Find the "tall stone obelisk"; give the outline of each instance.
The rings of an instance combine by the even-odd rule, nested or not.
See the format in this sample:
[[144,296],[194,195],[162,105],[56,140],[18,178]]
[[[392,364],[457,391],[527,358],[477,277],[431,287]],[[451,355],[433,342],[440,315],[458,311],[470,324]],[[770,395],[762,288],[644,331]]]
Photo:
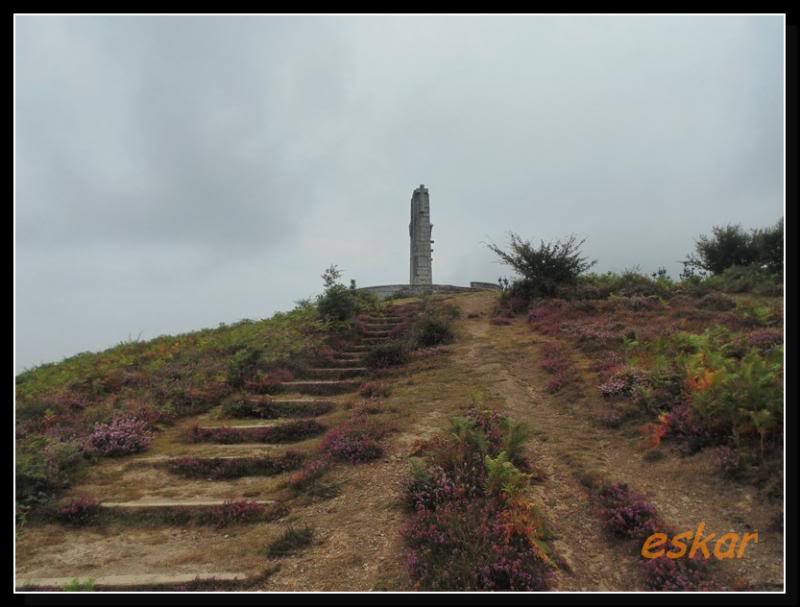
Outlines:
[[432,266],[431,257],[433,240],[431,240],[432,226],[430,219],[429,194],[424,185],[420,185],[413,193],[411,200],[411,219],[409,227],[410,241],[410,286],[428,287],[432,286]]

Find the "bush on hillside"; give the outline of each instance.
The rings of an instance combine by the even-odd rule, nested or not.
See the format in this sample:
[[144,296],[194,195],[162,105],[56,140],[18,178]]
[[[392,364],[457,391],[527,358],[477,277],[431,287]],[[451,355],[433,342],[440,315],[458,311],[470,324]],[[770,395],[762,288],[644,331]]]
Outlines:
[[363,359],[363,364],[369,368],[375,369],[401,365],[406,363],[409,358],[409,353],[406,345],[400,341],[389,341],[371,348]]
[[153,439],[153,435],[146,421],[131,417],[120,417],[106,424],[96,424],[92,433],[89,437],[87,443],[87,451],[93,453],[106,456],[124,455],[144,451]]
[[515,232],[510,232],[509,252],[492,243],[487,244],[488,248],[498,255],[502,263],[508,265],[523,278],[514,282],[510,288],[510,295],[521,296],[529,300],[535,297],[551,297],[556,295],[559,287],[575,285],[579,276],[585,272],[596,263],[580,255],[580,248],[585,240],[577,241],[576,237],[572,236],[563,241],[548,243],[541,241],[538,249],[528,241],[523,241]]
[[331,265],[322,275],[324,287],[324,292],[317,297],[317,307],[320,317],[328,323],[342,323],[350,320],[361,311],[377,305],[377,299],[375,295],[357,290],[353,280],[348,288],[338,281],[342,274],[336,265]]
[[695,269],[717,275],[734,266],[748,266],[755,264],[770,273],[781,273],[783,268],[783,219],[776,224],[768,228],[746,231],[739,225],[713,226],[711,236],[701,235],[695,243],[695,253],[689,255],[683,263],[686,268]]

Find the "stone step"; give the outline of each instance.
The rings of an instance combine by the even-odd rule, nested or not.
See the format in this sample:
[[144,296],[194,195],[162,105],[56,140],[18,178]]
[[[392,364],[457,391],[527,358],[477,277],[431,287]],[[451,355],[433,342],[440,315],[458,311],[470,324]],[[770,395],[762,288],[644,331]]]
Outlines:
[[307,378],[323,378],[340,379],[351,378],[366,373],[368,369],[365,367],[349,367],[323,368],[316,368],[304,369],[303,376]]
[[348,357],[336,358],[327,362],[328,365],[333,368],[350,368],[359,365],[363,359],[362,355],[357,357]]
[[233,424],[229,422],[220,423],[219,425],[209,425],[197,426],[201,430],[213,430],[223,428],[241,429],[264,428],[269,428],[281,425],[282,422],[278,421],[266,421],[259,423],[255,423]]
[[284,406],[301,405],[329,405],[334,406],[335,402],[331,400],[319,399],[283,399],[271,398],[270,401],[272,404]]
[[155,456],[136,459],[131,461],[128,465],[157,466],[171,462],[186,459],[188,456],[196,459],[240,460],[238,459],[251,459],[259,456],[243,456],[221,455],[210,456],[206,455],[198,457],[186,455],[181,456]]
[[[280,422],[244,425],[209,426],[201,427],[197,425],[188,429],[185,436],[186,441],[190,443],[206,443],[229,444],[256,443],[281,444],[300,442],[318,436],[327,430],[326,426],[313,419],[303,419],[289,422]],[[360,382],[355,383],[360,387]]]
[[[156,502],[101,502],[99,505],[100,509],[113,512],[126,512],[156,510],[179,508],[204,509],[221,506],[230,500],[219,500],[185,501],[176,501],[168,500]],[[248,499],[248,501],[255,502],[260,505],[265,506],[272,505],[278,502],[274,500],[252,500]]]
[[387,330],[383,331],[371,330],[366,331],[362,331],[362,335],[365,337],[388,337],[391,335],[391,331]]
[[359,380],[315,380],[283,382],[279,384],[278,389],[283,392],[296,392],[306,394],[339,394],[357,390],[360,386],[362,382]]
[[251,395],[245,397],[234,410],[223,416],[228,419],[257,418],[266,419],[305,418],[311,418],[326,414],[333,410],[335,405],[334,401],[318,399],[293,399],[277,398],[270,396]]
[[403,321],[406,317],[398,316],[386,316],[382,317],[365,317],[363,320],[364,323],[384,324],[391,323],[398,323]]
[[391,340],[388,336],[386,337],[366,337],[362,338],[362,342],[363,342],[367,345],[374,344],[383,343]]
[[37,578],[33,577],[17,577],[15,586],[17,590],[46,590],[61,591],[75,581],[86,582],[91,580],[94,590],[107,590],[129,591],[140,589],[165,589],[182,586],[193,583],[213,583],[215,589],[218,582],[221,586],[228,586],[244,582],[249,578],[246,574],[238,572],[205,572],[201,573],[173,574],[124,574],[95,577],[87,576]]

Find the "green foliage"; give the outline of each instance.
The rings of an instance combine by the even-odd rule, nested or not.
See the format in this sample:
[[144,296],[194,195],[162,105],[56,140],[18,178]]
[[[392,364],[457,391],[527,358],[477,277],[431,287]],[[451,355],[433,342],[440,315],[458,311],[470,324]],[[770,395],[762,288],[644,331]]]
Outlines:
[[524,444],[530,436],[530,432],[527,426],[523,422],[515,423],[508,421],[506,425],[506,431],[503,438],[502,447],[503,451],[507,454],[510,461],[516,464],[524,461],[523,448]]
[[639,266],[635,266],[620,273],[608,272],[602,274],[588,273],[579,277],[575,286],[559,289],[559,295],[566,299],[603,299],[613,296],[631,297],[635,296],[669,298],[674,292],[676,285],[666,273],[654,273],[649,276],[641,272]]
[[774,324],[773,319],[773,310],[770,306],[762,305],[751,302],[738,302],[737,307],[742,316],[755,326],[764,327]]
[[251,378],[261,365],[262,357],[262,352],[261,348],[255,347],[245,347],[233,355],[228,365],[227,381],[233,388],[240,388],[244,385],[244,381]]
[[227,380],[239,381],[256,367],[281,365],[293,360],[322,343],[324,325],[320,322],[315,306],[302,305],[289,312],[275,314],[272,318],[258,321],[245,320],[229,325],[173,336],[162,336],[149,341],[129,341],[99,353],[85,352],[56,363],[47,364],[25,371],[16,377],[16,475],[18,520],[25,521],[33,510],[45,511],[56,495],[73,482],[87,458],[81,454],[81,447],[97,424],[107,423],[115,418],[141,415],[151,423],[163,423],[181,415],[191,414],[217,404],[229,391]]
[[317,309],[322,320],[329,324],[345,323],[350,320],[357,314],[364,310],[376,307],[378,302],[376,295],[356,290],[355,281],[351,281],[350,288],[338,281],[342,274],[336,265],[332,265],[322,274],[324,290],[316,299]]
[[68,584],[64,586],[64,591],[71,592],[77,592],[94,591],[95,587],[94,580],[88,579],[82,581],[77,578],[73,578]]
[[486,468],[486,478],[484,483],[485,491],[488,495],[503,496],[509,499],[514,499],[523,491],[529,480],[529,475],[522,472],[510,461],[506,452],[502,451],[494,458],[488,455],[483,458]]
[[515,232],[510,232],[510,251],[505,251],[492,242],[486,246],[499,256],[502,263],[508,265],[523,278],[512,285],[511,293],[525,298],[555,296],[559,287],[575,285],[579,276],[585,272],[596,263],[580,255],[580,248],[586,240],[577,241],[576,237],[572,236],[563,241],[548,243],[541,241],[538,249],[528,241],[523,241]]
[[767,353],[762,353],[755,349],[750,350],[741,361],[725,356],[724,352],[706,347],[699,352],[688,356],[686,366],[693,410],[702,424],[737,442],[757,439],[763,456],[766,440],[770,437],[777,439],[782,431],[783,401],[782,378],[782,347]]
[[375,369],[401,365],[407,363],[409,356],[407,346],[401,340],[393,340],[375,346],[369,350],[363,359],[363,364],[369,368]]
[[725,269],[719,274],[713,275],[700,282],[693,285],[693,290],[704,292],[716,290],[728,293],[751,293],[764,296],[780,296],[783,291],[781,279],[781,274],[771,272],[757,264],[752,264],[747,266],[732,266]]
[[695,243],[695,254],[690,254],[684,263],[686,267],[702,270],[716,275],[733,266],[748,266],[752,264],[763,266],[769,273],[781,273],[783,268],[783,219],[769,228],[746,231],[739,225],[713,226],[711,236],[701,235]]
[[414,344],[418,347],[428,347],[451,342],[454,337],[451,327],[451,323],[449,319],[445,317],[432,314],[422,314],[414,323],[412,327],[411,333]]

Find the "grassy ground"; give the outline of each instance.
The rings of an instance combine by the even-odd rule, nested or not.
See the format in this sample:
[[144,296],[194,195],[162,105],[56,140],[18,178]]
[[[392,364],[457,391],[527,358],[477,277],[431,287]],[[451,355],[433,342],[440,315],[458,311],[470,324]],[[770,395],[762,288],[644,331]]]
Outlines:
[[[323,497],[288,490],[289,474],[222,481],[191,480],[171,475],[164,469],[129,463],[142,457],[188,455],[208,456],[278,454],[292,448],[313,457],[323,439],[314,438],[289,445],[242,445],[188,444],[181,435],[192,423],[218,423],[213,408],[182,419],[158,435],[146,453],[105,460],[89,469],[69,494],[92,493],[114,500],[196,499],[232,496],[280,500],[289,506],[289,515],[278,521],[225,528],[133,528],[113,524],[99,528],[68,529],[52,523],[23,526],[17,536],[17,575],[97,577],[109,573],[223,571],[241,571],[254,575],[278,564],[280,568],[258,584],[259,590],[401,590],[410,588],[400,530],[408,518],[400,504],[410,461],[428,440],[447,428],[450,416],[466,413],[478,393],[488,405],[528,425],[533,430],[525,451],[542,475],[527,491],[540,504],[555,533],[554,547],[565,565],[557,571],[555,590],[643,590],[635,553],[606,534],[597,516],[597,506],[581,480],[593,475],[627,483],[646,494],[662,515],[683,530],[704,520],[708,529],[720,532],[759,529],[760,539],[743,560],[723,561],[714,571],[715,582],[726,588],[773,589],[782,582],[782,530],[775,523],[782,513],[779,499],[765,499],[763,487],[722,477],[701,451],[687,456],[667,440],[659,446],[660,460],[645,458],[650,449],[639,428],[647,418],[633,418],[613,428],[602,422],[610,404],[596,388],[601,379],[585,349],[560,335],[536,330],[520,316],[503,325],[490,323],[498,295],[489,292],[437,298],[456,304],[462,315],[454,324],[456,339],[452,344],[419,354],[408,364],[385,375],[393,390],[387,398],[370,400],[368,417],[391,431],[384,440],[384,454],[373,462],[334,465],[322,480],[329,490]],[[546,387],[553,376],[541,368],[545,343],[562,342],[579,368],[574,380],[551,394]],[[289,529],[314,529],[308,545],[294,553],[270,559],[266,550]],[[333,397],[335,410],[316,419],[333,428],[362,406],[360,397],[345,394]],[[717,319],[699,314],[685,322],[684,328],[699,331]],[[33,402],[29,389],[22,402]],[[53,387],[52,378],[40,384]]]

